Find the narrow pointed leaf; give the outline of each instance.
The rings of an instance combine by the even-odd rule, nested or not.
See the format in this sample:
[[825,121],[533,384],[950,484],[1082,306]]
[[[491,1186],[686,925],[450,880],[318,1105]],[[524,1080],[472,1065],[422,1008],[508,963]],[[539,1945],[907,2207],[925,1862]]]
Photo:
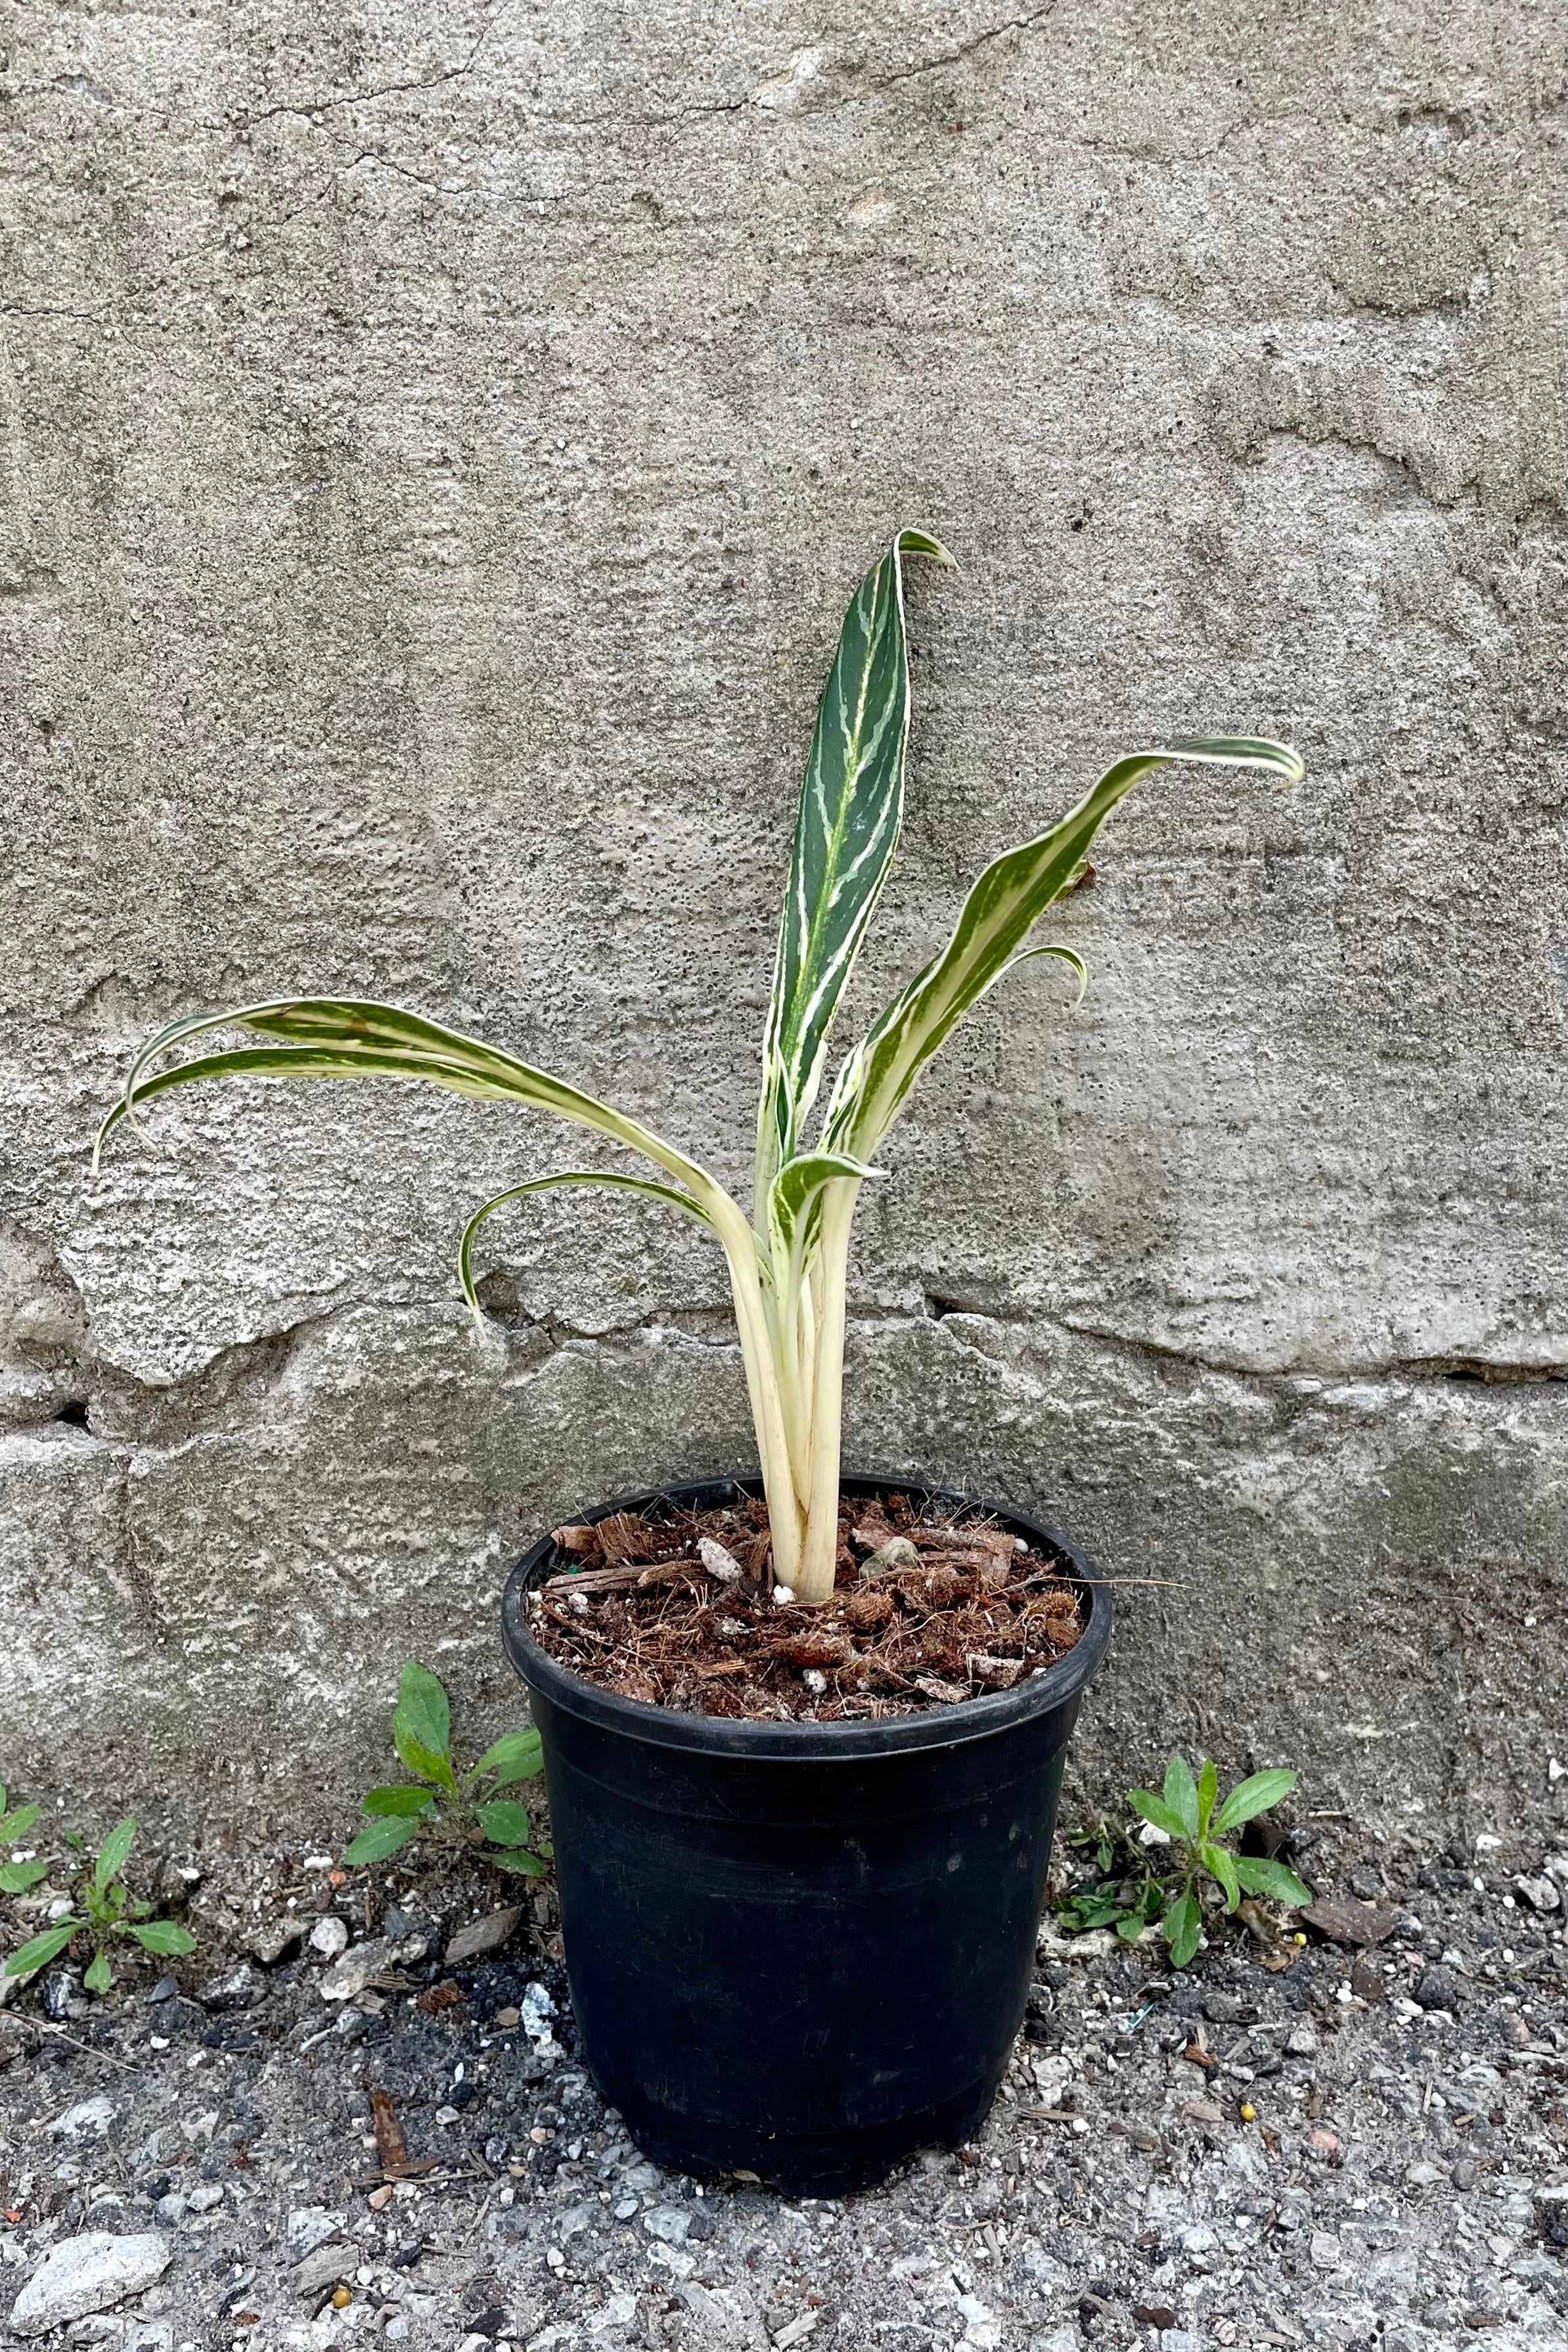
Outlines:
[[903,598],[903,559],[913,554],[952,562],[936,541],[920,530],[905,530],[865,576],[844,617],[838,650],[823,693],[803,782],[781,922],[764,1055],[764,1077],[759,1116],[755,1214],[761,1216],[774,1175],[794,1154],[801,1126],[820,1086],[830,1033],[842,991],[894,858],[902,819],[904,764],[909,718],[909,682]]
[[1294,1789],[1299,1775],[1292,1769],[1275,1768],[1256,1773],[1236,1786],[1225,1799],[1212,1824],[1218,1836],[1272,1808]]
[[344,1851],[343,1861],[352,1865],[361,1866],[386,1860],[408,1844],[418,1832],[420,1822],[416,1818],[406,1816],[389,1816],[376,1821],[354,1839]]
[[1200,1848],[1201,1858],[1206,1868],[1225,1891],[1228,1913],[1234,1913],[1240,1898],[1241,1890],[1238,1876],[1236,1860],[1227,1849],[1206,1841]]
[[1312,1891],[1285,1865],[1277,1862],[1240,1856],[1235,1863],[1236,1875],[1243,1890],[1249,1894],[1277,1901],[1292,1907],[1305,1906],[1314,1900]]
[[111,1989],[113,1981],[112,1969],[106,1954],[100,1951],[94,1955],[83,1976],[83,1985],[87,1990],[99,1994],[107,1992]]
[[[368,1000],[301,999],[258,1004],[193,1016],[168,1024],[141,1048],[131,1066],[123,1096],[103,1121],[94,1155],[120,1120],[158,1093],[217,1076],[379,1076],[419,1079],[473,1098],[513,1100],[549,1111],[638,1150],[692,1189],[704,1202],[723,1192],[706,1171],[636,1121],[556,1077],[498,1048],[397,1007]],[[220,1053],[148,1076],[153,1063],[180,1045],[229,1025],[287,1040],[293,1050],[280,1055]]]
[[1212,1759],[1205,1757],[1201,1765],[1197,1784],[1198,1804],[1198,1832],[1200,1837],[1207,1838],[1218,1790],[1218,1778],[1217,1769]]
[[106,1838],[95,1863],[93,1874],[94,1886],[100,1895],[110,1888],[124,1868],[137,1835],[137,1823],[133,1818],[127,1817],[120,1822]]
[[25,1944],[7,1959],[5,1971],[7,1976],[17,1977],[47,1965],[65,1950],[74,1937],[85,1924],[79,1917],[74,1916],[44,1931]]
[[653,1181],[613,1172],[570,1170],[527,1181],[495,1194],[472,1214],[462,1234],[458,1260],[459,1277],[464,1295],[476,1319],[483,1316],[472,1272],[472,1254],[475,1241],[485,1222],[497,1210],[526,1196],[560,1187],[598,1186],[644,1196],[689,1215],[712,1235],[716,1230],[711,1215],[691,1193]]
[[146,1949],[162,1957],[184,1957],[196,1949],[196,1937],[182,1925],[172,1920],[162,1919],[130,1927],[128,1933]]
[[4,1791],[0,1790],[0,1845],[15,1844],[22,1838],[39,1818],[41,1807],[37,1803],[20,1807],[10,1812],[4,1812]]
[[822,1147],[867,1159],[875,1152],[922,1071],[959,1020],[1009,967],[1039,917],[1072,879],[1102,824],[1140,779],[1171,761],[1204,761],[1270,767],[1296,781],[1303,772],[1298,755],[1287,747],[1252,738],[1180,740],[1118,761],[1058,824],[995,859],[973,886],[947,945],[887,1010],[851,1055],[835,1085],[822,1132]]
[[361,1811],[375,1818],[402,1817],[419,1819],[434,1813],[438,1801],[434,1790],[427,1785],[411,1784],[392,1784],[371,1790],[361,1801]]
[[470,1782],[487,1773],[494,1773],[497,1786],[506,1786],[538,1774],[542,1769],[542,1742],[538,1731],[531,1727],[501,1737],[484,1755],[466,1776]]
[[1198,1806],[1197,1794],[1192,1773],[1185,1757],[1176,1754],[1168,1761],[1164,1784],[1164,1797],[1166,1806],[1178,1816],[1184,1832],[1188,1839],[1196,1843],[1198,1836]]
[[1128,1801],[1142,1817],[1171,1837],[1179,1840],[1186,1835],[1185,1825],[1179,1814],[1164,1799],[1145,1790],[1134,1790],[1128,1792]]
[[1052,957],[1066,962],[1075,972],[1080,983],[1075,1004],[1081,1004],[1089,984],[1088,969],[1082,958],[1072,949],[1061,943],[1051,942],[1025,949],[1013,956],[998,977],[1004,978],[1020,965],[1037,957]]
[[453,1793],[455,1784],[449,1756],[450,1712],[446,1693],[436,1676],[417,1662],[410,1662],[402,1672],[398,1702],[392,1718],[393,1745],[405,1767]]

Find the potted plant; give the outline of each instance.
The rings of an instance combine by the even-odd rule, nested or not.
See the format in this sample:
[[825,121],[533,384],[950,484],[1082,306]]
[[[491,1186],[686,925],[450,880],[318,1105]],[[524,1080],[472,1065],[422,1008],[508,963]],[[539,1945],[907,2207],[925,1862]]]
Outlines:
[[[547,1110],[636,1153],[657,1172],[570,1168],[529,1177],[481,1204],[461,1237],[459,1279],[477,1318],[474,1246],[485,1222],[504,1205],[549,1188],[598,1184],[660,1203],[696,1223],[725,1250],[757,1437],[759,1474],[606,1503],[534,1547],[507,1584],[502,1629],[543,1739],[570,1981],[585,2053],[601,2089],[654,2158],[689,2169],[744,2168],[797,2192],[830,2193],[874,2179],[916,2145],[968,2137],[988,2109],[1023,2011],[1068,1735],[1110,1632],[1110,1592],[1063,1538],[1000,1506],[917,1493],[956,1529],[966,1518],[1071,1579],[1082,1612],[1072,1647],[1003,1688],[955,1689],[859,1720],[740,1719],[626,1696],[553,1656],[532,1596],[580,1562],[568,1542],[613,1520],[712,1513],[753,1499],[768,1558],[747,1587],[771,1588],[797,1620],[832,1609],[846,1560],[841,1508],[886,1510],[910,1482],[840,1476],[847,1264],[857,1196],[920,1074],[970,1005],[1029,956],[1054,955],[1088,979],[1073,949],[1030,938],[1048,906],[1079,877],[1098,828],[1138,780],[1170,761],[1219,761],[1301,774],[1292,750],[1257,739],[1181,740],[1121,758],[1057,824],[991,861],[969,892],[950,939],[841,1062],[813,1141],[805,1129],[822,1085],[834,1016],[894,857],[900,829],[909,706],[903,566],[910,555],[951,562],[936,540],[913,529],[900,532],[850,603],[818,718],[802,790],[767,1027],[751,1215],[686,1150],[550,1073],[418,1014],[371,1001],[279,1000],[173,1022],[143,1047],[98,1139],[166,1090],[218,1076],[400,1077]],[[267,1041],[167,1064],[170,1050],[232,1024]],[[741,1572],[719,1544],[713,1575]]]

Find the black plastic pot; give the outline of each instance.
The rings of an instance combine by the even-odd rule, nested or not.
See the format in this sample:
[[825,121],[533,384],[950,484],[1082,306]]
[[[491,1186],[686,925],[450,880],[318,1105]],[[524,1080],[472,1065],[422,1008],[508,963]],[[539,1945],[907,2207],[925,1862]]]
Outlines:
[[[552,1661],[527,1630],[528,1587],[571,1561],[546,1538],[512,1572],[503,1603],[503,1638],[542,1734],[570,1990],[588,2067],[645,2153],[665,2168],[699,2175],[747,2168],[790,2194],[835,2195],[873,2183],[919,2146],[963,2144],[988,2114],[1024,2011],[1068,1738],[1111,1633],[1111,1591],[1062,1538],[1010,1510],[900,1478],[845,1477],[852,1496],[927,1492],[982,1508],[1063,1559],[1081,1581],[1087,1627],[1072,1652],[1010,1691],[883,1723],[773,1724],[683,1715],[601,1691]],[[746,1478],[683,1486],[605,1504],[584,1520],[659,1504],[720,1507],[760,1485]]]

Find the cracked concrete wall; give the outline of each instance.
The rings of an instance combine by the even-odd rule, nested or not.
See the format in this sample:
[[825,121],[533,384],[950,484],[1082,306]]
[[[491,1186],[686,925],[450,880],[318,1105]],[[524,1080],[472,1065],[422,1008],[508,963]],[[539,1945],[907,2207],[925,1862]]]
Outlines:
[[854,1265],[850,1456],[958,1478],[1052,1515],[1128,1584],[1114,1662],[1083,1724],[1082,1769],[1111,1789],[1177,1738],[1307,1769],[1311,1803],[1364,1805],[1423,1841],[1559,1821],[1568,1352],[1563,777],[1555,661],[1563,562],[1557,12],[1511,0],[1392,0],[1381,10],[1069,0],[1008,17],[988,6],[398,5],[197,5],[16,9],[4,37],[5,470],[0,558],[8,819],[0,1775],[102,1807],[124,1795],[193,1833],[342,1829],[344,1781],[372,1769],[399,1662],[418,1652],[448,1675],[482,1732],[514,1706],[494,1633],[504,1568],[537,1528],[597,1496],[751,1454],[717,1257],[635,1212],[542,1204],[491,1230],[487,1295],[506,1347],[480,1353],[454,1303],[454,1236],[476,1199],[576,1150],[541,1122],[383,1087],[182,1097],[89,1176],[87,1140],[136,1040],[182,1011],[298,990],[382,993],[479,1029],[626,1103],[743,1182],[778,890],[812,710],[846,593],[898,520],[938,529],[964,568],[913,587],[915,717],[907,842],[856,997],[864,1014],[932,949],[981,859],[1060,809],[1113,752],[1173,730],[1258,730],[1298,740],[1310,773],[1294,795],[1220,771],[1162,775],[1117,817],[1061,925],[1094,974],[1076,1015],[1060,973],[1033,967],[969,1023],[890,1146]]

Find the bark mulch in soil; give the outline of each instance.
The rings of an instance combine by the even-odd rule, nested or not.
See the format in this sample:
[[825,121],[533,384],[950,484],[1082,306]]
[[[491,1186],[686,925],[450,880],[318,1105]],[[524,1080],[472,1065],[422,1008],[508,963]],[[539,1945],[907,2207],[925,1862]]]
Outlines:
[[746,1497],[732,1507],[697,1512],[674,1507],[655,1517],[624,1512],[593,1525],[555,1529],[556,1541],[573,1565],[546,1579],[529,1596],[529,1624],[536,1640],[559,1664],[621,1696],[685,1712],[755,1720],[876,1720],[960,1704],[1013,1685],[1072,1649],[1084,1629],[1081,1603],[1060,1559],[1036,1551],[983,1516],[955,1521],[913,1497],[893,1494],[875,1503],[841,1501],[835,1595],[830,1603],[806,1607],[783,1599],[772,1581],[766,1505]]

